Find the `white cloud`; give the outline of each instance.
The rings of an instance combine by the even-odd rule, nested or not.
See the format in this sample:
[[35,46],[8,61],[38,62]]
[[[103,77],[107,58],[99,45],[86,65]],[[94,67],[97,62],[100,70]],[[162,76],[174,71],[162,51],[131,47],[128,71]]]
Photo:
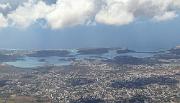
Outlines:
[[4,9],[2,10],[9,8],[11,8],[10,4],[8,3],[4,4],[0,4],[0,9]]
[[96,21],[101,23],[113,25],[121,25],[128,24],[136,20],[136,18],[146,18],[151,20],[160,21],[164,21],[173,19],[179,15],[176,12],[179,7],[180,9],[180,1],[178,0],[104,0],[105,2],[105,3],[100,11],[96,16]]
[[[173,19],[178,16],[178,12],[180,9],[180,0],[57,0],[57,2],[50,5],[45,2],[47,0],[20,0],[24,3],[18,3],[18,6],[6,14],[4,14],[8,16],[3,16],[4,13],[5,12],[1,13],[1,18],[4,18],[4,21],[9,22],[11,23],[9,25],[21,27],[27,27],[38,21],[38,19],[43,19],[46,21],[47,25],[53,29],[57,29],[70,26],[82,25],[86,25],[94,23],[100,23],[108,25],[123,25],[128,24],[134,21],[138,18],[147,18],[147,20],[152,20],[159,21],[159,22]],[[10,7],[7,5],[3,5],[0,1],[0,8],[5,8]],[[8,0],[10,4],[11,7],[13,0]],[[8,4],[8,2],[3,2],[3,4]]]
[[128,2],[130,1],[126,0],[106,0],[104,5],[102,6],[101,10],[97,13],[96,17],[96,21],[100,23],[108,24],[113,25],[121,25],[128,24],[134,20],[134,16],[133,13],[128,10]]
[[12,25],[14,25],[22,27],[27,27],[34,23],[35,22],[39,19],[43,19],[46,15],[51,9],[51,7],[50,7],[44,3],[45,2],[40,1],[36,3],[36,2],[30,0],[30,1],[25,3],[21,6],[20,6],[14,11],[12,11],[9,15],[8,13],[8,18],[11,22],[12,20]]
[[54,29],[62,28],[63,27],[68,26],[72,26],[77,25],[84,24],[92,17],[95,10],[95,0],[59,0],[56,4],[52,6],[53,10],[48,15],[47,13],[46,19],[49,25]]
[[2,15],[4,14],[0,14],[0,28],[3,28],[8,26],[8,23],[7,19]]
[[180,8],[180,0],[173,0],[173,5],[175,5],[175,6]]
[[162,15],[160,15],[154,16],[154,20],[159,21],[164,21],[173,19],[178,16],[177,15],[175,12],[166,12]]

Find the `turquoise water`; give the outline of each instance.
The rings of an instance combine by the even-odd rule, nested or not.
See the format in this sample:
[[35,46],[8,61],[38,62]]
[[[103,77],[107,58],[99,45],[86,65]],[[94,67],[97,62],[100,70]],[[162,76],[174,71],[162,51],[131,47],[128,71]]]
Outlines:
[[101,55],[95,55],[97,54],[91,55],[77,55],[77,58],[81,60],[84,59],[89,59],[87,58],[96,59],[112,59],[117,56],[131,56],[139,58],[151,57],[155,54],[151,53],[124,53],[120,54],[116,53],[116,50],[110,50],[109,52]]
[[[11,65],[16,67],[25,68],[31,68],[43,66],[48,65],[53,65],[58,66],[67,65],[71,64],[71,61],[63,60],[64,58],[63,59],[59,57],[44,57],[40,58],[34,57],[25,57],[24,60],[19,60],[12,62],[5,62],[5,64]],[[43,61],[40,60],[44,59],[43,60]]]
[[88,55],[82,55],[77,53],[77,50],[68,50],[72,53],[70,55],[73,57],[55,57],[57,56],[51,57],[25,57],[21,59],[23,60],[19,60],[12,62],[5,62],[5,64],[11,65],[16,67],[25,68],[31,68],[44,66],[48,65],[61,66],[66,65],[70,65],[73,61],[73,59],[78,60],[90,59],[103,60],[112,59],[117,56],[131,56],[141,58],[150,57],[154,55],[155,54],[149,53],[128,53],[118,54],[117,55],[116,50],[111,50],[107,53],[99,55],[94,54]]

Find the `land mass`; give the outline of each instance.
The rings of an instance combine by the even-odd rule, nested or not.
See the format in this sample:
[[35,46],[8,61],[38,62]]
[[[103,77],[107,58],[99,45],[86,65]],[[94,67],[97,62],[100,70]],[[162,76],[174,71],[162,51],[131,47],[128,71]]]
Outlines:
[[[137,52],[132,50],[125,50],[108,48],[93,49],[77,50],[77,53],[72,53],[69,51],[44,50],[42,51],[3,51],[0,56],[2,60],[0,64],[0,103],[172,103],[180,103],[180,98],[179,94],[180,92],[180,48],[175,48],[161,52],[153,52],[154,55],[149,57],[135,57],[128,55],[128,53]],[[56,56],[60,57],[59,61],[63,60],[72,61],[72,63],[68,65],[63,65],[59,66],[53,65],[48,65],[40,66],[32,68],[22,68],[16,67],[12,65],[4,64],[4,61],[11,61],[15,59],[22,58],[27,56],[34,57],[43,57]],[[112,50],[115,56],[108,58],[103,57],[99,58],[97,55],[103,56]],[[39,59],[38,63],[39,62],[46,62],[47,58],[45,59]],[[91,54],[96,55],[91,58]],[[80,58],[82,57],[86,56],[86,58]],[[66,58],[70,56],[70,58]]]

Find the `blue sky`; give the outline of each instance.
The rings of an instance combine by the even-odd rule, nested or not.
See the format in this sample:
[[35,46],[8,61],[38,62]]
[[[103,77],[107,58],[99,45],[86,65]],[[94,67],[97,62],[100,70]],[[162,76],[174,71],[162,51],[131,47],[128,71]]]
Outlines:
[[[76,48],[101,47],[125,47],[138,50],[151,50],[168,49],[180,44],[180,31],[179,29],[180,25],[179,8],[179,1],[175,2],[171,0],[168,2],[164,2],[160,0],[161,2],[154,4],[155,0],[146,0],[152,2],[152,6],[142,0],[135,0],[139,2],[139,4],[135,3],[128,3],[132,0],[125,0],[126,2],[119,0],[111,0],[125,4],[123,5],[113,5],[107,0],[103,0],[110,6],[99,9],[102,5],[99,4],[94,6],[93,0],[76,0],[79,2],[77,3],[70,0],[62,0],[67,2],[63,4],[63,3],[59,1],[53,3],[41,1],[40,3],[35,0],[23,0],[16,5],[16,7],[13,7],[13,2],[10,0],[12,2],[4,2],[0,3],[4,5],[9,5],[1,9],[2,14],[0,22],[0,48],[13,49],[53,49]],[[142,4],[146,4],[150,8],[154,10],[159,12],[157,13],[153,11],[147,11],[147,8],[141,7],[136,8]],[[79,4],[90,6],[82,10],[79,11],[80,8],[75,6],[82,6]],[[66,7],[67,4],[71,4],[71,6],[76,10],[72,12],[72,10]],[[163,6],[167,9],[159,10],[159,6]],[[45,8],[46,10],[39,9],[37,8]],[[33,10],[37,10],[36,14]],[[128,8],[133,8],[132,10]],[[19,21],[19,16],[21,18]],[[104,11],[108,10],[109,12]],[[26,14],[27,16],[23,16]]]

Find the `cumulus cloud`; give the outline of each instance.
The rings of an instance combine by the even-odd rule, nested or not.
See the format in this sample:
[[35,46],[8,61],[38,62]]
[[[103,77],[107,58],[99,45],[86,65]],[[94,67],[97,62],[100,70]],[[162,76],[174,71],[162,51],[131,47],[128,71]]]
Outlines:
[[2,10],[9,8],[11,8],[10,4],[8,3],[4,4],[0,4],[0,9],[4,9]]
[[178,2],[174,2],[177,0],[157,0],[159,1],[155,0],[135,0],[130,3],[130,7],[129,7],[131,11],[136,17],[136,18],[139,17],[144,17],[152,19],[156,21],[163,21],[172,19],[178,16],[178,14],[176,14],[177,7],[178,7],[180,6],[174,4]]
[[178,0],[173,0],[173,4],[178,7],[180,7],[180,1]]
[[128,2],[130,1],[126,0],[106,0],[104,5],[102,6],[101,10],[97,13],[96,17],[96,21],[102,23],[113,25],[121,25],[128,24],[134,20],[134,16],[133,13],[128,10]]
[[178,16],[177,15],[175,12],[171,11],[172,12],[166,12],[161,15],[154,16],[154,19],[157,21],[164,21],[173,19]]
[[[10,26],[27,27],[35,23],[40,19],[42,19],[46,21],[46,25],[51,28],[53,29],[57,29],[70,26],[83,25],[87,25],[93,23],[99,23],[107,25],[126,25],[130,23],[135,21],[138,18],[146,18],[146,20],[151,20],[160,22],[163,21],[170,20],[175,18],[178,16],[178,12],[180,9],[180,0],[53,0],[53,2],[50,1],[52,0],[18,0],[22,2],[14,3],[12,2],[17,0],[2,0],[1,2],[0,0],[0,8],[14,8],[6,12],[0,11],[1,13],[0,17],[3,18],[0,22],[2,24],[7,24],[2,27]],[[4,2],[7,1],[9,2]],[[17,6],[12,6],[15,5]]]
[[55,29],[64,27],[65,26],[72,26],[76,25],[85,24],[87,21],[88,19],[89,21],[94,14],[95,8],[95,0],[60,0],[54,5],[52,5],[53,10],[48,14],[47,15],[45,18],[50,26],[51,27]]
[[13,11],[8,14],[8,20],[11,20],[12,24],[12,25],[21,26],[19,27],[24,27],[24,28],[29,26],[35,22],[39,19],[43,19],[51,10],[51,7],[47,5],[42,1],[36,2],[32,0],[31,0],[27,2],[26,2],[22,5],[17,8],[17,9]]
[[0,28],[3,28],[8,26],[8,23],[7,19],[2,15],[4,14],[0,14]]

